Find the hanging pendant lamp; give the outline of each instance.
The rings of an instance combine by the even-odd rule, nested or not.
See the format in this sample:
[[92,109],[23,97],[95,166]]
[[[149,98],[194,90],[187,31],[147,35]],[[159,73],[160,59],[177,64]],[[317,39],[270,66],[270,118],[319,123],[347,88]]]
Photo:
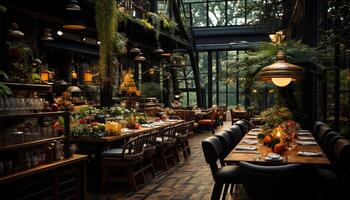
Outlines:
[[41,40],[46,41],[51,41],[55,39],[53,38],[51,33],[51,29],[47,28],[45,28],[43,34],[41,38]]
[[162,48],[158,47],[154,49],[153,52],[155,54],[160,54],[164,53],[164,50]]
[[283,87],[287,86],[290,82],[300,78],[303,76],[304,72],[303,68],[299,66],[288,63],[285,59],[285,54],[284,52],[280,50],[277,54],[275,63],[272,64],[265,67],[259,72],[258,77],[260,79],[264,81],[271,81],[276,85],[279,87]]
[[64,29],[75,30],[81,30],[86,29],[86,26],[84,20],[82,19],[81,12],[81,8],[79,5],[77,0],[70,0],[68,4],[65,9],[64,25],[63,26]]
[[141,51],[134,59],[134,60],[138,62],[142,62],[146,60],[146,59],[143,55]]
[[24,37],[25,35],[21,30],[20,32],[19,27],[17,23],[12,23],[11,26],[11,30],[10,28],[8,33],[11,38],[16,39],[20,39]]
[[141,52],[141,50],[139,48],[135,47],[133,48],[131,48],[129,52],[130,53],[134,54],[135,52],[137,54]]

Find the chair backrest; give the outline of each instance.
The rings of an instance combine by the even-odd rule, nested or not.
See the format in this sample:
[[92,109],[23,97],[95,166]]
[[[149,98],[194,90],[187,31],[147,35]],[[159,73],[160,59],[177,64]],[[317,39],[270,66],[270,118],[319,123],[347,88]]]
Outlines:
[[193,133],[193,131],[194,121],[189,121],[183,124],[185,131],[186,129],[186,134],[189,135],[187,134]]
[[237,136],[238,134],[238,139],[239,141],[238,142],[242,139],[244,135],[241,130],[241,129],[238,125],[234,125],[229,128],[232,132],[233,131]]
[[134,160],[140,159],[143,158],[143,152],[145,141],[148,140],[146,136],[141,135],[134,138],[132,138],[124,145],[123,149],[122,154],[125,159]]
[[314,199],[306,197],[314,196],[311,194],[316,192],[312,191],[312,187],[309,181],[315,179],[311,170],[305,166],[296,164],[292,164],[277,166],[260,166],[245,162],[241,162],[239,163],[241,175],[241,180],[246,192],[247,192],[249,199],[257,199],[261,200],[268,199]]
[[155,153],[157,142],[156,140],[159,135],[159,131],[158,130],[154,130],[154,131],[144,134],[140,137],[144,137],[144,144],[143,146],[144,156],[151,156]]
[[350,169],[350,141],[344,138],[340,138],[342,139],[337,140],[334,147],[333,151],[333,155],[335,159],[333,163],[334,166],[336,171],[339,173],[343,173],[345,171]]
[[234,124],[238,126],[239,126],[240,130],[241,128],[241,132],[244,136],[248,130],[247,131],[247,126],[245,122],[241,120],[238,121],[234,123]]
[[322,144],[325,137],[327,133],[328,133],[333,130],[326,124],[323,125],[321,125],[316,133],[315,137],[316,139],[319,143],[320,144]]
[[335,136],[331,138],[327,148],[328,155],[327,155],[330,160],[333,161],[335,160],[334,155],[333,153],[336,142],[340,139],[345,137],[342,137],[344,136],[338,135],[336,136]]
[[161,129],[160,135],[159,133],[158,138],[162,139],[161,140],[161,143],[164,144],[168,144],[175,143],[176,141],[176,133],[179,127],[177,126],[171,126],[166,128],[162,130]]
[[211,136],[207,138],[205,138],[202,142],[202,148],[206,162],[207,163],[209,164],[213,178],[215,181],[216,179],[216,174],[218,170],[217,160],[219,159],[219,155],[221,155],[223,150],[221,144],[220,140],[216,137],[215,136]]
[[316,121],[314,124],[313,128],[312,133],[313,134],[315,135],[317,132],[320,126],[326,124],[320,121]]
[[327,149],[332,138],[339,135],[340,134],[334,131],[329,131],[331,132],[326,133],[322,142],[323,143],[320,143],[321,148],[324,150],[326,154],[331,153],[327,151],[329,150]]
[[233,140],[234,146],[234,147],[239,143],[242,138],[242,135],[240,130],[238,126],[234,125],[234,126],[236,126],[231,129],[226,129],[224,132],[228,133],[231,138],[232,142]]
[[224,161],[225,157],[229,154],[234,147],[234,143],[230,136],[227,132],[222,132],[214,135],[221,141],[222,149],[223,149],[222,154],[219,155],[220,161],[222,165],[224,165]]

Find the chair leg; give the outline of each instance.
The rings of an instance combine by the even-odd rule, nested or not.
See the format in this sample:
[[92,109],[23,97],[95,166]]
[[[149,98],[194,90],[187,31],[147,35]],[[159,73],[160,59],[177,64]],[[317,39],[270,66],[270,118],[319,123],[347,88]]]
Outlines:
[[213,136],[215,133],[214,126],[212,126],[211,129]]
[[226,199],[226,195],[230,184],[225,184],[223,193],[222,198],[224,200]]
[[235,184],[230,184],[230,193],[232,196],[233,193],[233,189],[234,191]]
[[132,167],[128,167],[127,170],[129,182],[131,187],[136,191],[137,191],[137,186],[135,177]]
[[102,192],[105,191],[106,181],[107,183],[108,171],[108,167],[102,167],[101,174],[101,178],[100,189]]
[[211,197],[211,200],[219,200],[221,195],[222,191],[223,184],[218,182],[215,182]]
[[151,165],[151,171],[153,178],[157,175],[155,175],[156,170],[155,172],[154,162],[152,157],[152,155],[150,159]]

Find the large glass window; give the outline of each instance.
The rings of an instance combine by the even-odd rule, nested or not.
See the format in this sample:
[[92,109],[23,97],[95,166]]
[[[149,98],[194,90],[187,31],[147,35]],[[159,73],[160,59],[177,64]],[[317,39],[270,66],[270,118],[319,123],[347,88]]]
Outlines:
[[191,18],[193,27],[221,26],[253,25],[257,25],[261,23],[275,23],[275,20],[281,20],[283,11],[282,6],[282,0],[183,0],[185,7],[192,8],[185,14]]

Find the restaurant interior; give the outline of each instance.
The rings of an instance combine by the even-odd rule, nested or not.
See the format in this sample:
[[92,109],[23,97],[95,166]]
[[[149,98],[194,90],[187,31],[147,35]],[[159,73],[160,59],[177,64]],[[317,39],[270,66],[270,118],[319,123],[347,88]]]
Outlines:
[[311,200],[350,199],[350,1],[344,0],[49,0],[0,0],[0,200],[64,200],[77,199],[100,200],[136,199],[179,200],[227,199],[232,200],[267,200],[306,199]]

